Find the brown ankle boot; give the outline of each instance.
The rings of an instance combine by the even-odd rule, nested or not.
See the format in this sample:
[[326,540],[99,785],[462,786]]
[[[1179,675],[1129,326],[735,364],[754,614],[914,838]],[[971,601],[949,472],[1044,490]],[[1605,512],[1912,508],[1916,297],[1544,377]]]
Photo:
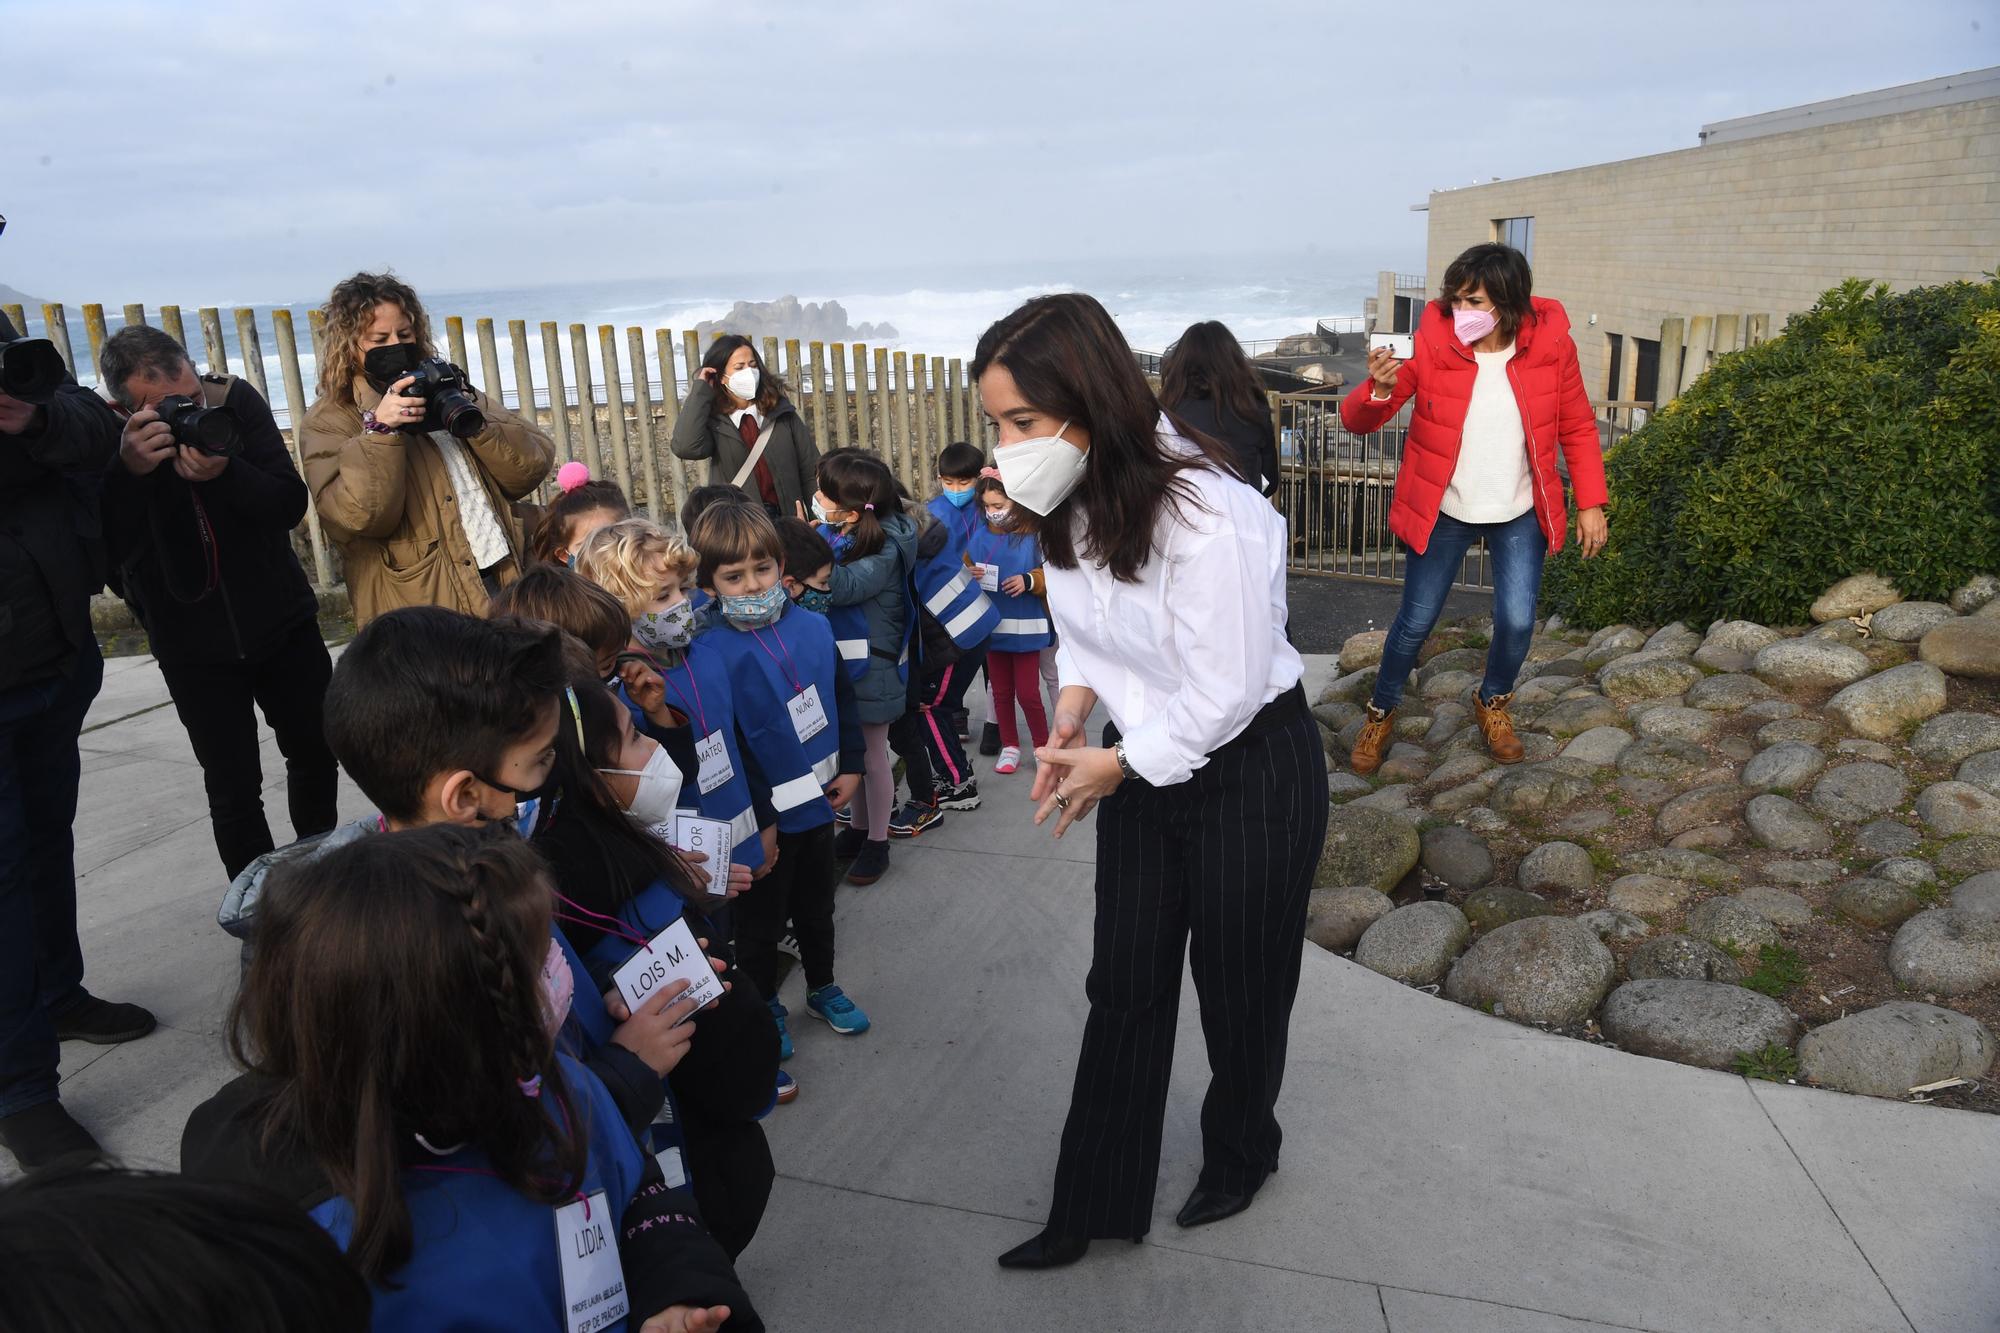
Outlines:
[[1372,704],[1368,708],[1368,719],[1354,745],[1350,757],[1351,768],[1354,773],[1364,777],[1373,774],[1379,767],[1390,744],[1392,736],[1391,728],[1395,710],[1380,712]]
[[1495,697],[1490,703],[1481,701],[1475,690],[1475,714],[1491,754],[1499,764],[1513,764],[1524,758],[1524,749],[1516,734],[1507,710],[1512,698],[1511,693]]

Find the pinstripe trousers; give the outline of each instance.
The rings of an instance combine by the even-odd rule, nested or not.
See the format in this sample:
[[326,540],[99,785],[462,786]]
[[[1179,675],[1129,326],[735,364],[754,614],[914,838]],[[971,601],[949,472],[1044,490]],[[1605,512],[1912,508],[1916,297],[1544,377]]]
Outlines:
[[1329,803],[1325,755],[1301,693],[1274,701],[1244,733],[1216,751],[1186,782],[1163,788],[1129,779],[1099,805],[1093,957],[1085,988],[1090,1007],[1060,1151],[1048,1229],[1058,1234],[1097,1238],[1142,1236],[1150,1229],[1175,1036],[1184,952],[1189,958],[1212,1076],[1202,1109],[1203,1187],[1236,1193],[1252,1192],[1277,1167],[1282,1134],[1274,1112],[1284,1073],[1289,1021],[1299,979],[1308,897],[1326,831]]

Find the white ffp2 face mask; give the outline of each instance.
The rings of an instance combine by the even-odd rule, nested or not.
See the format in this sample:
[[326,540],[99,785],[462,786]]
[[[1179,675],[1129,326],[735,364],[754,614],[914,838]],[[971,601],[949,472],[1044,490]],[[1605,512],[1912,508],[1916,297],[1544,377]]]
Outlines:
[[627,808],[629,814],[642,825],[649,826],[672,821],[677,806],[683,779],[680,769],[662,746],[656,745],[642,770],[600,769],[599,773],[638,777],[638,787],[631,803]]
[[730,374],[725,380],[726,388],[739,399],[747,402],[755,399],[760,385],[760,373],[753,367],[745,367]]
[[1087,454],[1062,438],[1069,424],[1066,420],[1054,435],[1030,439],[996,448],[994,458],[1005,491],[1012,500],[1039,515],[1046,516],[1070,496],[1080,483],[1086,466]]

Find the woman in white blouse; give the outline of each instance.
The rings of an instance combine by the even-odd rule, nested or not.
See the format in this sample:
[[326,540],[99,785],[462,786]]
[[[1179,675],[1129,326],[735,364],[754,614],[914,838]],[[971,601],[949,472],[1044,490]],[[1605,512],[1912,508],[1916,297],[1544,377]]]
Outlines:
[[[1046,1229],[999,1259],[1004,1267],[1041,1268],[1075,1262],[1094,1238],[1141,1238],[1150,1227],[1183,964],[1188,945],[1213,1077],[1202,1110],[1204,1163],[1178,1223],[1196,1227],[1241,1212],[1277,1165],[1281,1133],[1274,1114],[1301,959],[1307,901],[1328,818],[1325,758],[1300,685],[1302,662],[1285,637],[1284,522],[1242,477],[1229,447],[1197,435],[1160,409],[1115,323],[1092,297],[1066,294],[1035,298],[984,333],[973,366],[985,410],[998,426],[997,465],[1021,526],[1039,536],[1059,648],[1060,690],[1049,745],[1037,750],[1036,823],[1055,818],[1055,837],[1098,810],[1095,938],[1086,992],[1090,1005]],[[1100,702],[1112,719],[1102,747],[1087,745],[1084,720]]]

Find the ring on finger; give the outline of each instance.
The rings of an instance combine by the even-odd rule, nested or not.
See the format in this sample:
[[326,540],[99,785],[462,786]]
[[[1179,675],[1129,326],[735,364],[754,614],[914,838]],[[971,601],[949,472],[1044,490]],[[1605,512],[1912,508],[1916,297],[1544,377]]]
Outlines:
[[1054,795],[1055,799],[1060,810],[1067,811],[1071,805],[1071,798],[1058,790]]

